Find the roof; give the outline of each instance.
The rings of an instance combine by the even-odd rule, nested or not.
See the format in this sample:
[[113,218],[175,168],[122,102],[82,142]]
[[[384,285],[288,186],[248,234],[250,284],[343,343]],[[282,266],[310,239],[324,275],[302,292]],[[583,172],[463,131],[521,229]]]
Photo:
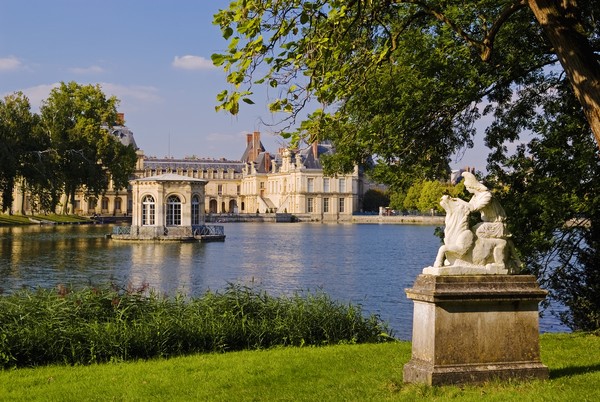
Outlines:
[[156,181],[159,182],[165,182],[182,181],[186,182],[207,183],[209,180],[195,178],[171,173],[164,174],[158,175],[136,179],[133,181],[144,182]]
[[173,159],[167,158],[161,159],[150,157],[144,157],[144,169],[161,169],[165,170],[169,168],[173,170],[179,169],[192,170],[207,170],[211,169],[216,170],[222,169],[226,171],[231,169],[236,172],[240,173],[245,164],[240,161],[235,161],[220,159],[213,159],[205,158],[201,159],[197,158]]

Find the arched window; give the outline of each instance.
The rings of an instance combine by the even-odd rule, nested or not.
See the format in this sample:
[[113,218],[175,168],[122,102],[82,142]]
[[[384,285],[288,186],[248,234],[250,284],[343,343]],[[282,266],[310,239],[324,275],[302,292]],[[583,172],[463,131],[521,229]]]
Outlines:
[[192,216],[192,225],[198,225],[201,223],[200,218],[200,200],[198,195],[194,195],[192,198],[192,208],[191,212]]
[[155,202],[154,198],[150,195],[146,195],[142,201],[142,225],[144,226],[148,225],[152,226],[155,225]]
[[218,204],[216,200],[212,199],[209,203],[209,212],[212,213],[217,213],[217,206]]
[[167,201],[166,222],[166,226],[177,226],[181,225],[181,202],[178,196],[173,195],[168,197]]

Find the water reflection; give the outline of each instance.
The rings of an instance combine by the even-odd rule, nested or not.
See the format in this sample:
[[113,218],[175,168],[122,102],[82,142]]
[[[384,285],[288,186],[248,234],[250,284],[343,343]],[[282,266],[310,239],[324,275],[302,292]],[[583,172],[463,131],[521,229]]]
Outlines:
[[[0,228],[0,282],[4,292],[11,292],[22,287],[53,287],[59,284],[85,285],[90,284],[105,284],[111,281],[124,285],[129,282],[136,287],[146,282],[157,291],[169,294],[180,292],[190,295],[199,295],[208,289],[221,290],[229,283],[255,284],[272,294],[291,294],[295,292],[322,290],[341,302],[360,303],[367,313],[376,313],[389,322],[398,337],[409,340],[412,323],[412,302],[405,297],[404,289],[410,287],[424,266],[430,265],[440,244],[430,226],[390,225],[256,224],[225,224],[227,240],[222,243],[119,243],[103,237],[113,229],[107,226],[41,226]],[[546,314],[541,323],[543,330],[565,330],[551,314]]]

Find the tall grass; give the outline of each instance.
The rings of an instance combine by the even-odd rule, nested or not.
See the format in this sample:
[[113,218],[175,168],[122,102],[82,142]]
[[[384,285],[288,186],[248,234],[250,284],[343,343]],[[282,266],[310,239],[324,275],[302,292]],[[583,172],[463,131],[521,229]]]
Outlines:
[[388,326],[375,315],[363,316],[360,306],[336,302],[323,293],[311,293],[274,297],[258,289],[237,285],[230,285],[222,292],[208,291],[200,297],[190,298],[180,295],[170,297],[157,294],[146,286],[121,288],[112,285],[101,288],[86,288],[79,290],[60,287],[56,290],[40,289],[33,291],[26,290],[0,297],[0,367],[23,367],[56,363],[81,364],[175,356],[203,352],[216,352],[270,348],[276,346],[328,345],[346,343],[382,342],[393,339],[388,333]]

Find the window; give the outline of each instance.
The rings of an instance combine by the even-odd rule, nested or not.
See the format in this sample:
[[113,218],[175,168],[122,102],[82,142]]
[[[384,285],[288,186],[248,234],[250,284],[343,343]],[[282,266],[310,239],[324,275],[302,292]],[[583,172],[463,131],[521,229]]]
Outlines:
[[237,185],[237,192],[236,190],[237,195],[240,195],[241,193],[241,186],[239,185]]
[[314,178],[308,178],[307,181],[307,192],[311,193],[314,192]]
[[155,201],[153,197],[148,195],[143,198],[142,205],[142,226],[151,225],[155,225]]
[[107,211],[109,207],[109,199],[105,197],[103,197],[101,201],[101,209]]
[[314,212],[314,199],[312,198],[308,198],[307,201],[307,212],[310,213]]
[[198,195],[194,195],[192,199],[192,208],[191,212],[192,216],[192,225],[198,225],[201,223],[200,214],[200,200]]
[[178,196],[168,196],[167,202],[166,221],[166,226],[177,226],[181,225],[181,202]]
[[324,213],[328,213],[329,211],[329,198],[324,198],[323,201],[323,211]]
[[345,179],[341,178],[343,179],[339,179],[339,192],[341,193],[346,192],[346,183]]
[[222,184],[218,184],[218,189],[217,191],[219,196],[223,194],[223,186]]
[[328,192],[330,192],[330,179],[328,178],[323,178],[323,191],[327,193]]
[[114,202],[115,204],[115,210],[117,211],[121,211],[122,199],[120,197],[116,197]]
[[345,199],[343,198],[339,198],[339,206],[338,210],[340,213],[344,213],[345,211]]

